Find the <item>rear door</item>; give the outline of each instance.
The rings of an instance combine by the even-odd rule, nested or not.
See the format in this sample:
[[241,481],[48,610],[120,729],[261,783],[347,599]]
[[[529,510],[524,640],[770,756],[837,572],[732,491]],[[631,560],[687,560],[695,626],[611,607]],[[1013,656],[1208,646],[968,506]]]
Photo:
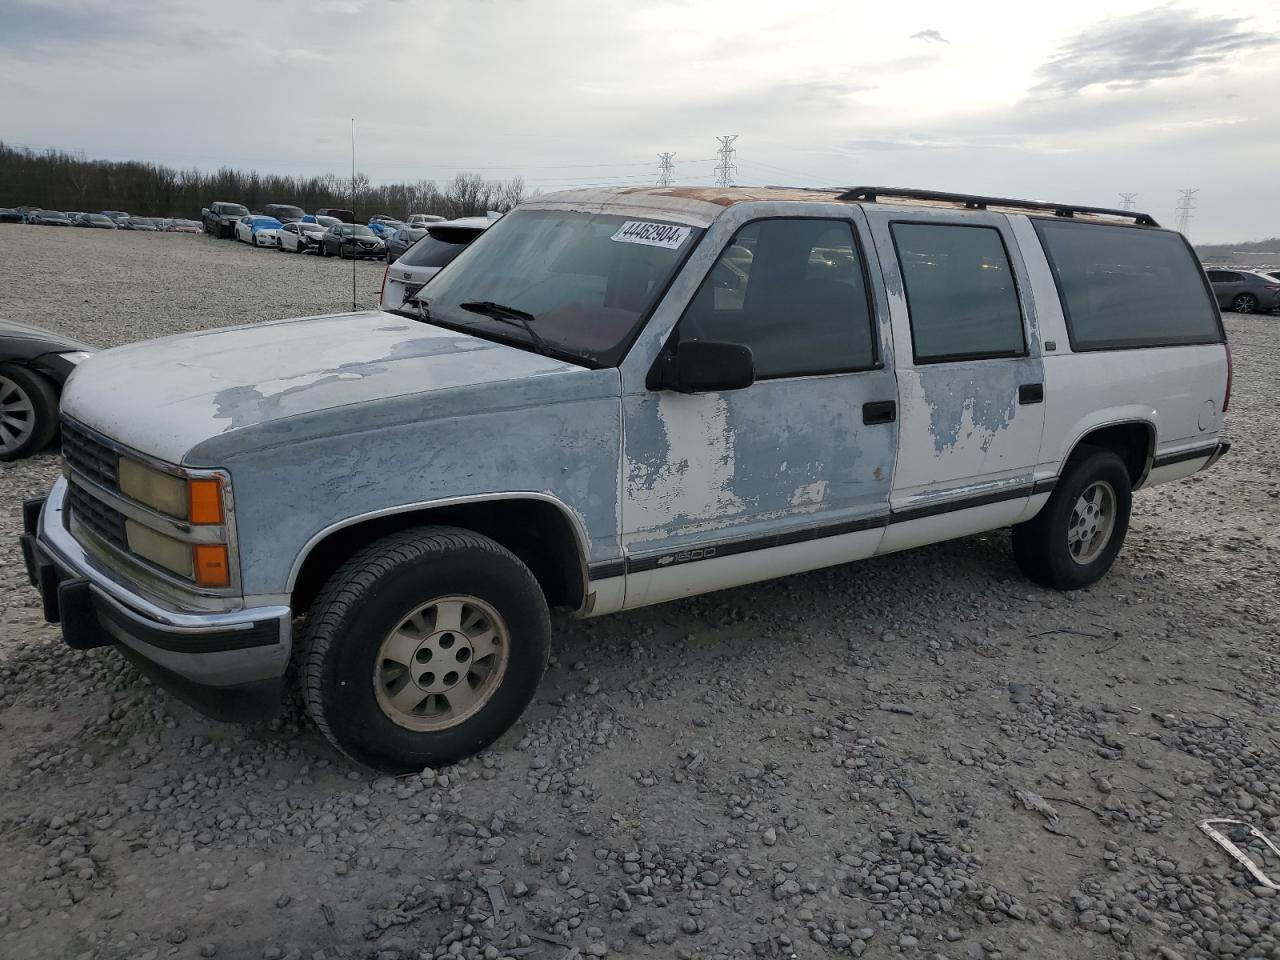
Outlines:
[[1219,307],[1225,309],[1229,308],[1234,297],[1244,290],[1244,278],[1239,272],[1220,270],[1209,270],[1208,275],[1217,302]]
[[892,490],[890,526],[879,550],[886,552],[1007,525],[1021,519],[1032,494],[1044,423],[1044,377],[1032,301],[1022,293],[1031,286],[1006,216],[882,206],[867,209],[887,288],[897,363],[900,416],[898,453]]

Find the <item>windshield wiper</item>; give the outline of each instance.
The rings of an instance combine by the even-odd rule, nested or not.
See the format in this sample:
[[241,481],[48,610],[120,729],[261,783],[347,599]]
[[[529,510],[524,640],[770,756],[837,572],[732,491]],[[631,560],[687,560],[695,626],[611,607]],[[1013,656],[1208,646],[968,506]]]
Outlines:
[[532,324],[538,318],[529,312],[490,301],[468,301],[458,304],[461,309],[480,314],[495,320],[521,326],[528,334],[538,352],[551,357],[554,353],[547,343],[534,329]]

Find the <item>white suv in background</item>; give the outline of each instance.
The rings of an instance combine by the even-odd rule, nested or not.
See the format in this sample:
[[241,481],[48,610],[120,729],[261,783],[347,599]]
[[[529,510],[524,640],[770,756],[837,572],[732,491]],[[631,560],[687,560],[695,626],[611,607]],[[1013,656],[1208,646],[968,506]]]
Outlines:
[[448,221],[435,222],[426,225],[427,233],[402,256],[385,269],[379,305],[385,310],[400,309],[444,266],[450,262],[470,243],[497,220],[492,217],[469,217]]

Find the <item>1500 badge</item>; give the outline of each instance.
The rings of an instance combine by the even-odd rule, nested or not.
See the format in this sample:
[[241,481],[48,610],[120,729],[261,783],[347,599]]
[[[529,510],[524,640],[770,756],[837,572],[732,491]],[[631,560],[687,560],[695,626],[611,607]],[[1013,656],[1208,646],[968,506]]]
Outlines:
[[663,566],[713,558],[717,552],[715,547],[702,548],[704,549],[686,551],[661,557],[656,562],[659,566]]

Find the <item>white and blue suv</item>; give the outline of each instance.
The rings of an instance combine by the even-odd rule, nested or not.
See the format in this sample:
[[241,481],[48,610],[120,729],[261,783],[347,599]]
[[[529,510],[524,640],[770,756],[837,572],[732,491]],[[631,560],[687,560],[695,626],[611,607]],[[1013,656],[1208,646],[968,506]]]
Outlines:
[[534,695],[554,641],[549,609],[594,616],[1010,526],[1017,563],[1035,581],[1069,591],[1102,578],[1123,545],[1135,488],[1187,477],[1218,459],[1230,388],[1230,355],[1209,283],[1184,238],[1133,212],[909,190],[662,187],[574,191],[533,199],[492,225],[401,308],[287,320],[197,333],[109,350],[86,360],[69,380],[62,401],[65,478],[26,508],[23,550],[46,611],[73,647],[109,646],[214,717],[257,717],[278,707],[286,675],[299,685],[315,723],[339,750],[369,765],[398,771],[451,762],[484,747],[510,727]]

